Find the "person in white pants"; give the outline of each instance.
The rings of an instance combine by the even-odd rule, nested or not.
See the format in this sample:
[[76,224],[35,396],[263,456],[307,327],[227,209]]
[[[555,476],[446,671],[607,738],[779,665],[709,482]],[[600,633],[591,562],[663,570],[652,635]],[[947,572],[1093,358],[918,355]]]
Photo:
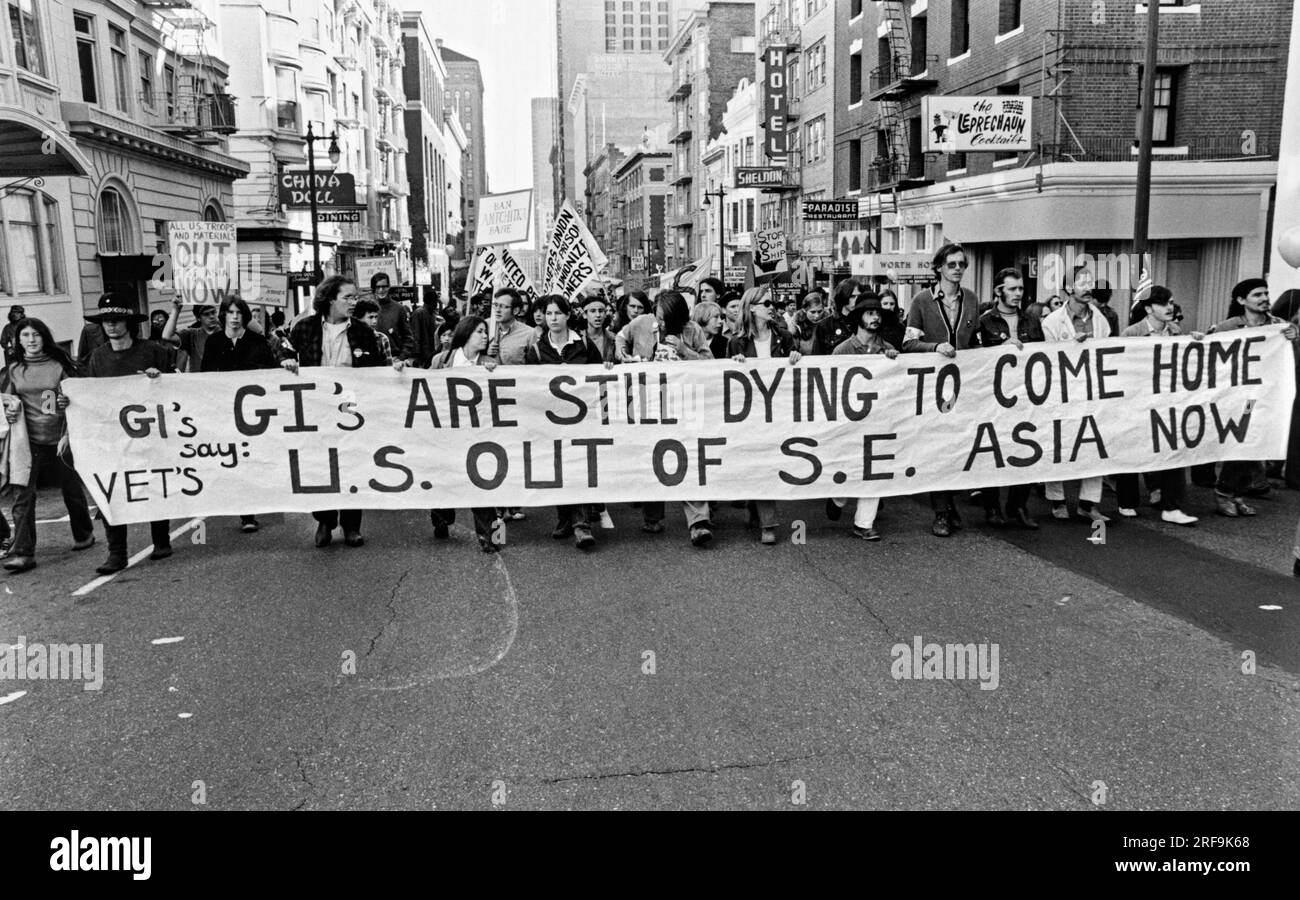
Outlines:
[[[1073,289],[1066,303],[1042,321],[1045,342],[1081,342],[1091,339],[1099,339],[1111,336],[1110,324],[1093,298],[1091,274],[1082,266],[1074,272]],[[1102,495],[1102,477],[1081,479],[1078,506],[1076,512],[1077,517],[1086,521],[1110,522],[1109,518],[1101,513],[1099,506]],[[1051,505],[1053,518],[1065,520],[1070,517],[1065,501],[1064,484],[1060,482],[1048,482],[1045,486],[1045,495]]]
[[[835,348],[831,355],[883,355],[892,360],[900,354],[898,350],[881,336],[883,307],[878,296],[870,293],[858,294],[855,305],[845,313],[845,318],[854,331],[853,335]],[[881,537],[874,527],[881,500],[879,497],[859,497],[857,501],[852,532],[854,536],[866,541],[878,541]],[[833,498],[826,501],[828,519],[839,520],[842,508],[847,504],[847,498]]]

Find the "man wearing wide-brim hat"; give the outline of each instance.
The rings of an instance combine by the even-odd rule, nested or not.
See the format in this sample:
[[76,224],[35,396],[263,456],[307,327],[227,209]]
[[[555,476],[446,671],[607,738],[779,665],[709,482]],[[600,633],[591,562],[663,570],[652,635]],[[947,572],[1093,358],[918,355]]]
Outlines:
[[[101,325],[109,342],[92,352],[85,369],[87,377],[117,377],[143,374],[149,378],[157,378],[161,373],[174,371],[170,351],[158,343],[133,337],[133,330],[148,317],[138,310],[135,298],[120,292],[109,292],[101,296],[96,313],[85,317],[87,321]],[[105,529],[108,546],[108,558],[96,571],[101,574],[112,574],[127,568],[127,525],[110,525],[105,518]],[[159,560],[172,556],[168,519],[150,522],[153,550],[150,559]]]
[[[843,317],[854,332],[834,348],[832,355],[882,355],[894,360],[899,354],[899,350],[882,337],[883,319],[883,305],[875,293],[859,293],[855,299],[855,303],[844,312]],[[852,534],[859,539],[872,542],[880,540],[880,536],[874,526],[881,501],[880,497],[861,497],[857,499]],[[829,519],[836,520],[840,518],[842,509],[847,503],[847,498],[831,498],[826,501],[825,509]]]

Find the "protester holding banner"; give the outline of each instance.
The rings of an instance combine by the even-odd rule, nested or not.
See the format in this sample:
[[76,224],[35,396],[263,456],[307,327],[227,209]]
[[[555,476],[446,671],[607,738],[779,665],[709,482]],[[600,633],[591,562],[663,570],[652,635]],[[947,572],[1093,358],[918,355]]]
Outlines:
[[[582,365],[602,362],[602,358],[589,356],[589,346],[584,337],[570,328],[573,317],[572,307],[563,295],[553,294],[539,298],[538,304],[544,309],[546,332],[535,344],[529,345],[526,352],[526,363],[534,365]],[[578,549],[587,550],[594,546],[595,539],[591,529],[591,507],[585,504],[557,505],[557,524],[551,535],[557,540],[573,536]]]
[[813,353],[817,355],[830,355],[839,344],[846,340],[855,332],[847,317],[847,311],[856,304],[856,298],[864,289],[858,280],[850,278],[840,283],[834,291],[831,315],[817,323]]
[[803,306],[794,312],[790,331],[795,348],[805,355],[813,355],[817,350],[817,328],[827,315],[825,294],[818,289],[807,293]]
[[[486,354],[489,339],[487,322],[481,317],[470,315],[460,320],[451,336],[449,347],[434,359],[432,368],[437,369],[479,366],[490,372],[496,368],[497,362]],[[482,551],[486,553],[497,552],[505,543],[505,525],[497,516],[496,510],[489,507],[473,507],[471,511],[476,535]],[[449,526],[455,522],[456,512],[455,508],[430,509],[430,517],[436,539],[449,538]]]
[[[737,332],[728,342],[727,356],[742,365],[749,358],[763,359],[788,358],[791,365],[797,364],[802,355],[793,348],[791,337],[777,324],[770,283],[746,290],[743,296]],[[761,544],[772,545],[777,542],[776,500],[750,500],[748,504],[751,523],[761,527]]]
[[371,290],[378,310],[377,325],[373,327],[388,338],[391,349],[390,356],[392,360],[406,362],[415,356],[414,342],[410,321],[410,315],[404,304],[392,300],[390,296],[391,283],[388,274],[378,271],[370,279]]
[[584,336],[590,361],[602,363],[611,368],[617,361],[617,352],[616,337],[605,325],[609,311],[608,303],[601,294],[591,294],[582,300],[582,310],[586,325]]
[[[296,374],[301,366],[378,367],[386,365],[373,329],[352,317],[356,303],[356,285],[351,279],[336,275],[326,279],[317,287],[313,302],[313,315],[300,321],[293,327],[290,340],[297,357],[281,361],[284,367]],[[335,527],[343,526],[345,544],[350,547],[360,547],[365,543],[360,531],[363,515],[362,510],[321,510],[312,514],[318,523],[314,546],[321,548],[330,545]]]
[[[221,372],[276,368],[277,360],[266,337],[249,329],[253,314],[246,302],[237,293],[229,296],[221,303],[219,317],[224,329],[208,338],[203,356],[202,372]],[[254,515],[240,515],[241,529],[244,533],[255,533],[260,528]]]
[[[1121,331],[1121,336],[1128,338],[1157,337],[1171,337],[1182,333],[1177,323],[1173,321],[1174,309],[1172,294],[1166,287],[1155,285],[1141,298],[1141,308],[1145,313],[1145,318]],[[1148,482],[1154,481],[1160,494],[1161,521],[1184,526],[1194,526],[1198,519],[1183,512],[1181,508],[1185,490],[1185,474],[1182,468],[1159,471],[1148,477]],[[1135,474],[1122,474],[1115,477],[1119,515],[1126,517],[1136,517],[1140,497],[1139,475]],[[1243,502],[1233,507],[1233,515],[1255,515],[1255,511]],[[1204,335],[1192,332],[1193,340],[1201,340]]]
[[[659,353],[666,352],[666,348],[678,353],[677,358],[713,358],[709,340],[703,329],[690,319],[690,310],[682,294],[676,291],[662,292],[654,303],[655,315],[642,316],[635,319],[617,335],[618,353],[618,362],[638,362],[656,359]],[[680,331],[669,335],[663,335],[660,301],[666,294],[671,294],[681,301],[686,312]],[[674,338],[671,344],[665,342],[666,337]],[[677,352],[681,348],[685,348],[684,352]]]
[[[976,334],[976,345],[993,349],[1010,343],[1021,351],[1026,343],[1042,342],[1044,338],[1040,319],[1023,311],[1024,282],[1020,270],[1016,268],[1005,268],[994,276],[995,303],[993,307],[980,316]],[[1026,529],[1037,530],[1040,526],[1028,511],[1028,503],[1031,493],[1031,485],[1025,484],[1008,487],[1005,515],[1001,504],[1000,487],[986,488],[980,492],[984,507],[986,523],[995,526],[1005,526],[1009,520]]]
[[[59,455],[58,448],[65,436],[68,399],[60,388],[64,379],[77,377],[77,369],[68,354],[59,347],[44,322],[33,318],[23,318],[14,323],[14,359],[0,378],[0,394],[5,395],[5,414],[10,426],[18,425],[21,417],[23,428],[11,428],[6,457],[9,467],[10,482],[18,489],[14,507],[13,542],[3,568],[13,573],[28,571],[36,566],[36,494],[41,472],[52,467],[57,473],[74,540],[73,550],[86,550],[95,543],[94,530],[83,488],[73,467]],[[26,460],[26,478],[21,477],[16,463],[20,457]],[[26,447],[12,446],[25,435]]]
[[[913,298],[906,316],[903,351],[908,352],[936,352],[948,358],[954,358],[958,351],[974,347],[978,316],[979,298],[971,291],[960,285],[969,264],[967,256],[960,244],[949,242],[940,247],[933,257],[932,268],[936,278],[936,287],[919,291]],[[954,502],[952,491],[931,492],[931,505],[935,515],[931,531],[935,536],[948,537],[953,530],[962,528],[961,516]]]
[[[883,355],[889,359],[895,359],[900,354],[897,346],[889,342],[883,335],[883,307],[877,295],[866,293],[858,296],[854,306],[847,311],[846,319],[855,328],[855,333],[836,347],[832,354],[840,356],[859,355]],[[881,502],[880,497],[861,497],[856,500],[854,522],[852,534],[862,540],[872,542],[880,540],[880,536],[874,526]],[[834,498],[826,500],[826,515],[833,521],[838,521],[847,502],[846,498]]]
[[[1087,286],[1087,280],[1076,271],[1075,290],[1064,304],[1041,321],[1045,341],[1058,343],[1110,337],[1111,332],[1107,318],[1094,303],[1094,298]],[[1076,513],[1077,517],[1086,521],[1106,523],[1111,520],[1098,509],[1101,500],[1103,484],[1102,476],[1080,479],[1079,498]],[[1058,481],[1050,481],[1045,484],[1045,497],[1051,504],[1052,514],[1055,519],[1066,520],[1070,517],[1065,501],[1064,484]]]
[[[1234,286],[1227,319],[1209,328],[1210,333],[1220,333],[1244,328],[1271,325],[1284,327],[1284,336],[1294,343],[1300,331],[1295,324],[1271,313],[1268,283],[1263,278],[1252,278],[1241,281]],[[1257,460],[1243,461],[1225,461],[1221,466],[1215,486],[1216,511],[1225,517],[1254,516],[1255,511],[1244,499],[1253,486],[1259,483],[1267,484],[1264,462]],[[1213,472],[1213,463],[1207,466]]]
[[[107,293],[100,297],[97,314],[85,318],[102,326],[108,342],[94,351],[84,371],[86,376],[93,378],[109,378],[142,374],[149,378],[157,378],[161,373],[174,371],[170,351],[163,345],[133,337],[133,332],[147,317],[137,311],[134,297]],[[128,563],[127,547],[128,529],[126,525],[110,525],[105,518],[105,528],[109,557],[95,570],[100,574],[112,574],[126,568]],[[151,521],[152,552],[149,558],[154,561],[172,556],[169,523],[166,519]]]

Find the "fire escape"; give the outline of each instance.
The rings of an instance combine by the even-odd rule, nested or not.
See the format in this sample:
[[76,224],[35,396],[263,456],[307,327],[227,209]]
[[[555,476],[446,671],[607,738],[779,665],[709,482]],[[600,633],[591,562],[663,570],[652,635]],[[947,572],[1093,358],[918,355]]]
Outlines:
[[905,117],[906,108],[915,104],[918,95],[936,87],[939,82],[928,74],[932,65],[937,68],[938,56],[927,55],[923,38],[914,43],[908,23],[907,3],[902,0],[878,0],[887,32],[880,42],[879,65],[870,73],[868,98],[877,104],[877,149],[868,174],[868,190],[876,192],[900,190],[930,184],[925,176],[925,158],[921,151],[920,139],[919,119]]
[[215,29],[215,23],[198,10],[191,7],[189,0],[144,0],[144,5],[159,12],[164,34],[164,46],[171,51],[175,64],[165,69],[163,91],[140,92],[139,99],[146,109],[153,110],[154,121],[148,123],[160,130],[199,145],[215,145],[237,131],[234,98],[224,92],[220,74],[209,51],[209,32]]

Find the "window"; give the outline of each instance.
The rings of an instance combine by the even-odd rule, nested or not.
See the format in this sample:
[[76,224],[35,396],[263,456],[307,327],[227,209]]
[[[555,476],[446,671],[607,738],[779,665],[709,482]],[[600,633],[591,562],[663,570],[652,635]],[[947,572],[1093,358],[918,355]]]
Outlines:
[[861,141],[855,139],[849,143],[848,164],[848,191],[860,191],[862,186],[861,181],[861,172],[862,168],[861,157]]
[[862,98],[862,52],[850,54],[849,79],[849,93],[848,100],[851,105],[861,102]]
[[863,0],[850,0],[850,20],[855,19],[862,14],[863,8]]
[[170,65],[164,65],[164,87],[166,103],[166,112],[169,120],[173,118],[175,114],[176,74],[174,67]]
[[969,38],[969,0],[952,0],[951,7],[951,40],[950,57],[958,57],[964,54],[970,49]]
[[96,44],[94,36],[94,21],[91,17],[74,13],[74,30],[76,37],[77,52],[80,75],[81,97],[82,101],[88,103],[98,103],[98,97],[96,71]]
[[100,193],[96,230],[99,240],[99,251],[101,255],[113,255],[130,254],[136,251],[132,233],[132,222],[126,201],[116,188],[106,188]]
[[965,152],[952,152],[948,158],[948,172],[963,171],[967,168],[967,156]]
[[9,0],[9,19],[15,58],[17,65],[35,74],[43,77],[47,75],[39,21],[34,0]]
[[999,0],[999,15],[998,34],[1006,34],[1021,26],[1021,0]]
[[911,68],[911,74],[918,75],[928,69],[927,18],[923,15],[914,17],[910,20],[911,24],[911,47],[912,51]]
[[281,67],[275,68],[276,78],[277,103],[276,110],[276,127],[280,129],[297,131],[299,129],[296,74],[293,69]]
[[811,47],[807,54],[807,72],[806,93],[810,93],[826,83],[826,66],[825,62],[826,52],[825,42],[823,39]]
[[825,117],[821,116],[806,124],[805,135],[805,163],[813,163],[822,160],[825,156]]
[[138,51],[138,61],[140,69],[141,100],[147,105],[153,108],[156,104],[153,94],[153,84],[154,60],[153,56],[143,51]]
[[[1171,146],[1175,143],[1174,122],[1176,103],[1176,69],[1157,69],[1154,88],[1153,121],[1153,144],[1157,146]],[[1139,68],[1138,87],[1138,107],[1135,122],[1139,140],[1141,133],[1141,86],[1142,72]]]
[[752,35],[744,36],[732,37],[730,43],[730,48],[732,53],[752,54],[756,52],[756,37]]
[[115,103],[118,110],[128,114],[130,110],[128,91],[128,84],[126,39],[125,30],[109,25],[112,73]]
[[805,8],[806,14],[805,18],[810,18],[825,7],[827,0],[806,0],[806,4]]
[[214,203],[210,203],[205,206],[203,214],[203,221],[210,222],[223,222],[224,218],[219,207]]

